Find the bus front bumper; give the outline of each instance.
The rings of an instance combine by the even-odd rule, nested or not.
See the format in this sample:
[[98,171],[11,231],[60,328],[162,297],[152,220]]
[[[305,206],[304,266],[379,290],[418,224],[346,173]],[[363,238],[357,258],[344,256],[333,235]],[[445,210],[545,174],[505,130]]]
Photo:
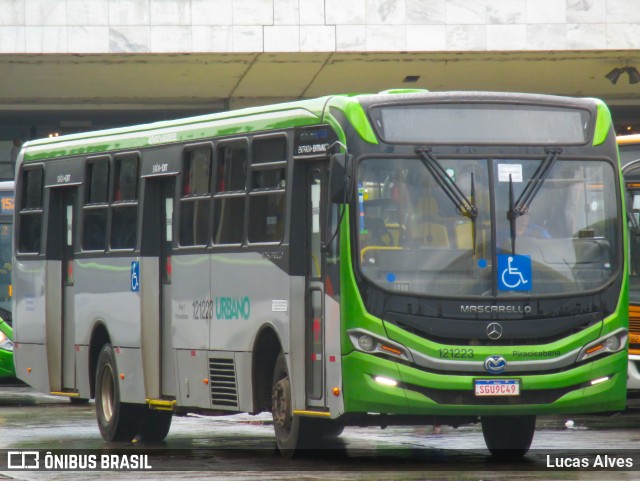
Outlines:
[[0,349],[0,378],[11,378],[16,376],[14,365],[13,352]]
[[[623,351],[605,356],[564,371],[547,374],[488,375],[480,372],[476,375],[426,372],[409,365],[398,363],[379,357],[355,351],[343,357],[343,389],[346,412],[423,415],[472,415],[495,414],[506,415],[515,414],[532,415],[609,412],[626,409],[626,384],[627,352]],[[520,396],[475,396],[474,384],[477,379],[490,379],[517,380],[520,387]]]

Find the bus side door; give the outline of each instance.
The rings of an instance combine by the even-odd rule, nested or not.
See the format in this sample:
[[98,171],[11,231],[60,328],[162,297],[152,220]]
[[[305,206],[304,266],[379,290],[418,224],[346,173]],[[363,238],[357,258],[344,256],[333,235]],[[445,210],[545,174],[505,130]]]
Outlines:
[[175,398],[176,393],[173,345],[172,341],[171,293],[171,255],[173,232],[173,211],[176,180],[175,176],[145,177],[143,224],[141,254],[145,269],[141,287],[143,307],[142,346],[146,392],[147,397]]
[[[76,210],[77,187],[51,187],[50,192],[46,235],[47,283],[46,287],[47,323],[47,352],[51,391],[76,391],[75,342],[75,316],[74,303],[75,292],[73,275],[76,223],[73,218]],[[59,263],[60,267],[59,271],[54,267]],[[56,315],[53,311],[60,312]]]

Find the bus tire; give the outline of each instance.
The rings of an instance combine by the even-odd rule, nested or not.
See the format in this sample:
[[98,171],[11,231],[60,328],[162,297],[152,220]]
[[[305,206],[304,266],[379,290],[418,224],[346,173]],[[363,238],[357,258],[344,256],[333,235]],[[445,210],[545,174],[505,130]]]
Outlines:
[[310,424],[309,429],[319,438],[321,437],[327,440],[335,439],[343,433],[345,427],[344,423],[338,420],[330,419],[316,419],[312,418],[307,420]]
[[308,446],[311,436],[311,432],[309,419],[298,416],[293,416],[292,407],[292,395],[288,370],[285,355],[281,351],[276,360],[272,385],[272,414],[277,447],[283,457],[290,458],[298,454],[300,450]]
[[100,351],[97,363],[95,381],[95,400],[97,421],[102,438],[107,441],[131,441],[138,431],[141,406],[121,402],[120,397],[115,356],[111,344],[105,344]]
[[488,449],[494,456],[502,458],[520,458],[526,454],[530,447],[532,442],[535,430],[536,416],[482,416],[481,421],[483,436]]
[[89,401],[89,399],[85,398],[70,397],[69,399],[70,403],[76,405],[80,405],[87,404]]
[[171,425],[173,414],[171,411],[163,411],[147,410],[140,425],[138,433],[138,439],[143,442],[162,442],[168,435]]

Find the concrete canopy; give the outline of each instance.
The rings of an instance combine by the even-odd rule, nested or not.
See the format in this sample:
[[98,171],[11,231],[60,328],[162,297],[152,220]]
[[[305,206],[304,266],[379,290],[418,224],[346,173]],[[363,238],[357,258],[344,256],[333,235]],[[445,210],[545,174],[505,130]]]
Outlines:
[[431,53],[409,52],[360,53],[356,52],[308,53],[142,54],[29,54],[0,56],[0,125],[16,124],[28,118],[46,119],[56,125],[62,122],[124,123],[144,122],[151,112],[162,110],[167,118],[319,96],[335,93],[375,92],[391,88],[423,88],[431,90],[474,90],[517,91],[603,98],[622,116],[640,107],[640,83],[630,84],[627,74],[622,74],[615,85],[604,76],[614,68],[640,65],[640,53],[636,51],[590,51],[528,52],[453,52]]

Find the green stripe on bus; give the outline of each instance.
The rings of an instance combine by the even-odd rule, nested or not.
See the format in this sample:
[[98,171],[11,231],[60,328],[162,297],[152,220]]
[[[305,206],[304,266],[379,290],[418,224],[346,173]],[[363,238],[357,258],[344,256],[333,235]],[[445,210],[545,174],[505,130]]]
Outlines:
[[605,103],[598,99],[594,99],[597,106],[597,117],[594,131],[593,146],[601,145],[606,139],[612,124],[612,118],[609,109]]

